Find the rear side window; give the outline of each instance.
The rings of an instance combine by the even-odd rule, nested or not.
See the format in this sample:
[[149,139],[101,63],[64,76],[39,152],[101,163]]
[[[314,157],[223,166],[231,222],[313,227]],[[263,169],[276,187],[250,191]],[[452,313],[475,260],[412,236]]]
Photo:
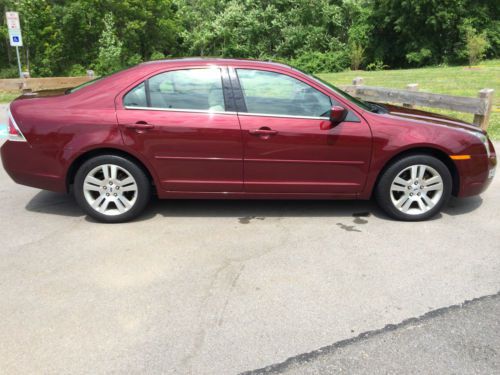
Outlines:
[[243,93],[248,113],[294,116],[317,117],[327,117],[331,108],[332,103],[329,97],[305,83],[290,76],[278,73],[267,71],[244,69],[236,69]]
[[134,88],[125,95],[124,100],[124,105],[128,107],[146,107],[148,106],[145,86],[144,82]]
[[[210,68],[206,69],[190,69],[165,72],[152,77],[144,83],[137,86],[124,96],[124,105],[128,107],[146,107],[168,109],[193,110],[214,111],[225,111],[224,97],[220,69],[216,68]],[[145,105],[134,104],[136,103],[145,103]]]

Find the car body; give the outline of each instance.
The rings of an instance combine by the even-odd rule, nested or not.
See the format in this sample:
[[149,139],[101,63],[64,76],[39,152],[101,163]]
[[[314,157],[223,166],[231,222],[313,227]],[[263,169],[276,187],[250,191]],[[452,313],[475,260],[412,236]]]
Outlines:
[[[10,104],[9,123],[12,133],[18,132],[21,139],[13,137],[2,146],[1,153],[4,168],[16,183],[59,192],[70,192],[78,170],[91,157],[110,154],[126,157],[143,169],[159,198],[370,199],[383,171],[397,159],[409,154],[430,155],[447,166],[453,181],[451,189],[454,195],[464,197],[479,194],[487,188],[493,177],[496,164],[495,151],[485,132],[469,124],[442,116],[412,109],[387,105],[380,107],[358,101],[314,77],[282,64],[249,60],[192,58],[167,60],[145,63],[98,80],[71,92],[24,96]],[[327,105],[344,109],[345,120],[332,122],[331,112],[323,111]]]

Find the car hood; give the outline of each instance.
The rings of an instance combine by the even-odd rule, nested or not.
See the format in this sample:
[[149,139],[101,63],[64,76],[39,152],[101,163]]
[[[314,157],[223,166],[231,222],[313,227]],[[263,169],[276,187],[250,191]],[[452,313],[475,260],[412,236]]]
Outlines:
[[383,106],[388,112],[383,115],[403,119],[408,119],[420,122],[435,124],[460,129],[480,131],[482,130],[480,128],[464,121],[447,116],[416,109],[388,104],[383,104]]

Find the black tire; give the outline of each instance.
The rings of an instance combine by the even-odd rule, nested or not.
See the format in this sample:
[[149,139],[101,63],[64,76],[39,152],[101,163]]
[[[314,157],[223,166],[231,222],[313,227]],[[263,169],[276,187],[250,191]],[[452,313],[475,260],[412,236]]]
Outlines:
[[[143,169],[134,162],[124,157],[115,155],[101,155],[88,160],[81,165],[75,176],[73,190],[74,196],[77,202],[88,215],[101,222],[110,223],[117,223],[129,221],[137,217],[145,208],[149,202],[151,197],[151,183]],[[84,181],[88,174],[96,168],[107,164],[116,165],[130,174],[135,180],[137,187],[137,191],[133,194],[137,194],[133,205],[126,212],[110,215],[104,214],[93,208],[87,200],[84,193]],[[99,197],[100,192],[96,192]],[[117,202],[115,205],[117,209]],[[121,193],[124,195],[127,193]]]
[[[391,217],[398,220],[407,221],[419,221],[426,220],[436,215],[448,201],[451,195],[453,183],[451,173],[445,164],[437,158],[427,155],[410,155],[395,161],[391,164],[382,172],[375,190],[375,197],[380,207]],[[436,199],[435,205],[429,209],[430,205],[426,205],[427,211],[420,214],[410,214],[400,211],[392,201],[398,198],[395,194],[401,194],[401,199],[406,192],[391,192],[391,186],[394,180],[406,169],[416,165],[422,165],[430,167],[441,176],[443,186],[441,197]],[[419,210],[419,202],[411,203],[410,209],[415,212]],[[412,193],[413,199],[419,199],[413,193],[412,187],[406,186]],[[418,190],[419,197],[424,194],[424,190]],[[435,193],[430,191],[425,195]]]

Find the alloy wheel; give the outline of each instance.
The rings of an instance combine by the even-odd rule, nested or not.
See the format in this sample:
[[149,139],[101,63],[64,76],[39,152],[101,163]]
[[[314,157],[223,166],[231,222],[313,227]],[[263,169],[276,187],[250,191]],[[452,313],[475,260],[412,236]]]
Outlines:
[[435,169],[427,165],[420,164],[410,166],[402,170],[394,179],[390,188],[390,197],[394,207],[401,212],[410,215],[421,215],[432,209],[439,202],[443,195],[444,186],[442,177]]
[[120,215],[128,211],[133,207],[137,200],[138,192],[138,185],[131,173],[124,168],[114,164],[103,164],[94,168],[86,175],[83,185],[83,192],[86,200],[90,207],[99,213],[110,216]]

